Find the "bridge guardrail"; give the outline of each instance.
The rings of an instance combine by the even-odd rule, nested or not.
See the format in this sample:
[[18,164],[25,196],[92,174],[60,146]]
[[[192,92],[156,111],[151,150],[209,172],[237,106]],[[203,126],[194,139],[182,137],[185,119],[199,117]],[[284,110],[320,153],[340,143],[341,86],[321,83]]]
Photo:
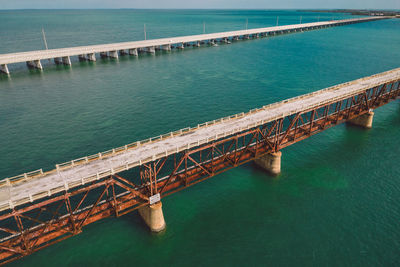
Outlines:
[[[381,76],[383,73],[334,86],[267,105],[257,109],[253,109],[245,113],[244,112],[200,124],[195,127],[189,127],[176,131],[143,140],[88,156],[80,158],[56,165],[56,169],[45,172],[41,169],[1,180],[0,187],[12,186],[28,180],[37,178],[53,172],[67,169],[79,165],[87,164],[92,161],[116,155],[138,147],[142,145],[170,138],[176,136],[181,136],[198,129],[208,127],[223,122],[241,118],[253,113],[300,99],[310,96],[323,93],[325,91],[339,89],[344,86],[350,85],[363,80]],[[213,141],[217,140],[238,132],[249,129],[286,116],[300,112],[306,109],[302,106],[281,114],[278,114],[273,117],[266,120],[260,120],[246,126],[233,129],[216,135],[212,137],[203,138],[180,147],[176,147],[138,161],[131,162],[127,162],[117,167],[94,174],[82,177],[78,180],[71,181],[60,187],[35,194],[28,197],[19,199],[15,201],[11,200],[6,204],[0,202],[0,211],[5,204],[8,208],[33,201],[40,198],[45,194],[47,196],[96,180],[109,176],[115,173],[120,172],[169,155],[173,154]],[[311,106],[307,106],[307,110],[317,106],[324,105],[330,102],[348,98],[360,92],[365,90],[365,88],[361,88],[336,97],[327,99]],[[379,86],[385,83],[395,83],[399,81],[398,77],[383,83],[379,81],[372,85],[369,85],[370,88]],[[394,72],[395,70],[384,72],[387,73]]]
[[[343,24],[348,23],[353,23],[365,21],[372,21],[386,18],[390,18],[390,16],[377,16],[373,17],[356,18],[332,21],[325,21],[297,24],[296,23],[296,28],[290,28],[295,25],[286,25],[244,30],[227,32],[223,32],[188,36],[182,36],[149,40],[142,40],[130,42],[125,42],[110,44],[103,44],[86,46],[68,47],[45,50],[29,51],[14,53],[0,55],[1,64],[5,64],[18,63],[26,61],[47,59],[71,56],[76,56],[80,54],[97,53],[127,49],[144,48],[152,46],[164,45],[173,38],[176,42],[174,43],[181,43],[184,38],[193,38],[189,42],[209,40],[211,38],[219,39],[227,36],[244,35],[277,32],[287,30],[300,30],[304,28]],[[19,58],[23,56],[23,60]]]

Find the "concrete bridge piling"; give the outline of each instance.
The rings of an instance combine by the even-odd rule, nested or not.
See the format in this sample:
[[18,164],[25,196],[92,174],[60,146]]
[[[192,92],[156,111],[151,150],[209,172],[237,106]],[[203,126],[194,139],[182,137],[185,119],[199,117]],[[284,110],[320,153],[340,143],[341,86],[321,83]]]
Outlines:
[[127,50],[119,50],[118,52],[120,56],[123,56],[129,54],[125,51]]
[[146,52],[151,54],[155,54],[156,50],[155,52],[155,47],[153,46],[149,47],[147,47],[146,50]]
[[129,49],[128,51],[129,55],[138,56],[138,50],[136,49]]
[[171,51],[171,44],[165,44],[167,45],[162,45],[161,48],[161,50],[166,51]]
[[[197,47],[205,43],[214,46],[216,42],[220,42],[229,44],[230,40],[249,39],[255,39],[260,37],[273,36],[279,34],[331,27],[389,18],[391,17],[378,16],[380,17],[371,17],[359,18],[336,21],[331,21],[308,23],[245,30],[187,36],[128,42],[80,47],[74,47],[14,53],[0,55],[0,72],[7,74],[10,73],[7,67],[10,64],[24,62],[29,62],[28,67],[42,69],[40,60],[49,59],[54,59],[55,64],[60,64],[59,58],[63,58],[77,55],[80,61],[95,61],[95,53],[99,54],[101,58],[111,58],[118,59],[118,54],[123,55],[128,51],[128,54],[136,56],[138,51],[154,54],[156,49],[169,51],[174,47],[178,49],[184,49],[185,46],[190,46]],[[69,60],[63,60],[64,65],[71,65]]]
[[108,56],[109,58],[118,59],[119,58],[118,53],[115,49],[114,51],[110,51],[108,52]]
[[270,174],[274,176],[280,175],[281,171],[281,158],[282,154],[281,151],[276,152],[268,153],[254,160],[257,165],[265,170]]
[[[250,111],[211,121],[110,150],[56,165],[53,170],[45,171],[41,169],[0,180],[0,264],[14,260],[69,237],[78,234],[84,226],[94,222],[114,215],[118,217],[138,209],[144,221],[153,232],[160,232],[166,227],[162,207],[162,198],[253,160],[260,166],[273,175],[278,175],[281,170],[281,150],[314,135],[347,121],[366,127],[372,127],[373,110],[399,98],[400,94],[400,68],[384,72],[270,104]],[[52,210],[56,205],[67,207],[52,218],[42,210]],[[17,221],[14,217],[28,219]],[[126,171],[133,171],[125,177]]]
[[86,57],[83,53],[82,55],[78,55],[79,62],[80,61],[86,61]]
[[8,75],[10,74],[7,64],[1,64],[0,67],[0,72],[4,73]]
[[147,205],[138,209],[139,213],[148,227],[149,227],[152,232],[160,232],[165,229],[166,225],[163,214],[161,201],[158,202],[153,204],[151,204]]
[[[255,163],[264,170],[271,175],[276,176],[281,173],[281,161],[282,151],[277,151],[279,152],[268,153],[254,160]],[[347,123],[358,126],[363,128],[368,129],[372,128],[373,122],[374,112],[371,108],[368,112],[347,121]]]
[[61,58],[54,58],[54,63],[57,65],[61,65],[62,63],[63,65],[62,60]]
[[87,54],[87,60],[90,61],[95,62],[96,60],[96,58],[95,53],[91,53]]
[[31,61],[27,61],[26,63],[28,67],[28,68],[33,69],[43,70],[42,64],[41,64],[40,60],[35,60]]
[[359,116],[348,121],[348,123],[364,128],[368,129],[372,128],[374,113],[372,109],[366,113]]
[[62,61],[64,65],[71,66],[71,64],[72,66],[71,61],[69,56],[64,56],[66,57],[62,57]]

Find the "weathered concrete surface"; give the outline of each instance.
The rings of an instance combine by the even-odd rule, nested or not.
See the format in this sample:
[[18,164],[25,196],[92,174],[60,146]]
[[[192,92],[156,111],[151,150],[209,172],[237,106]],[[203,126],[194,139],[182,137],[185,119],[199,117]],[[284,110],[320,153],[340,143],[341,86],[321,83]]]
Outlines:
[[95,53],[91,53],[87,54],[87,60],[90,61],[95,62],[96,60],[96,58]]
[[255,163],[259,166],[264,169],[269,173],[275,176],[280,174],[281,172],[281,155],[282,155],[281,151],[277,151],[279,152],[269,153],[265,154],[265,155],[260,157],[260,158],[255,159]]
[[31,68],[42,70],[43,68],[41,64],[40,60],[34,60],[32,61],[28,61],[26,62],[28,67]]
[[343,100],[359,94],[367,89],[387,83],[400,80],[400,68],[345,83],[310,93],[265,106],[255,111],[244,114],[239,114],[229,119],[225,119],[218,122],[209,122],[188,131],[181,131],[168,137],[145,143],[115,154],[106,157],[102,157],[85,163],[73,165],[67,168],[45,172],[37,177],[10,183],[9,179],[4,180],[4,186],[9,187],[9,198],[3,201],[0,196],[0,211],[35,200],[49,196],[58,190],[58,192],[84,184],[87,178],[100,179],[107,177],[119,169],[125,170],[181,151],[230,135],[294,114],[336,101]]
[[370,110],[369,112],[355,118],[349,121],[350,124],[356,125],[367,129],[372,128],[374,113],[374,112]]
[[108,57],[118,59],[118,53],[115,49],[114,51],[109,51],[108,53]]
[[0,72],[4,73],[8,75],[10,74],[7,64],[1,64],[0,67]]
[[108,56],[117,58],[114,51],[133,49],[145,49],[149,47],[160,47],[173,44],[178,44],[178,47],[183,48],[181,44],[226,38],[234,38],[237,36],[242,36],[247,37],[260,34],[270,34],[275,35],[276,32],[289,32],[298,29],[308,29],[323,28],[331,26],[337,26],[352,23],[364,22],[389,18],[391,17],[378,16],[380,17],[368,17],[342,20],[307,23],[270,27],[254,29],[216,33],[176,37],[138,41],[106,44],[86,46],[52,49],[13,53],[4,54],[0,54],[0,65],[38,60],[49,59],[64,57],[83,55],[94,53],[113,52]]
[[139,208],[139,213],[152,232],[159,232],[165,229],[166,225],[163,214],[162,208],[162,204],[161,202],[157,202],[157,203]]
[[66,65],[70,66],[71,65],[71,61],[69,56],[64,56],[66,57],[62,57],[62,61],[64,65]]

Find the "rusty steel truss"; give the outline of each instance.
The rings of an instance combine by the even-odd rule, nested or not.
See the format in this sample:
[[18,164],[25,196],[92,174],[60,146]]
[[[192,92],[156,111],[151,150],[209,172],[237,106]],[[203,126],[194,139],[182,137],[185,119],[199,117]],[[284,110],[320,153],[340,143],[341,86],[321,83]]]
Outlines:
[[336,102],[323,105],[272,121],[260,126],[184,151],[157,160],[128,171],[123,172],[78,188],[68,190],[46,199],[5,211],[0,214],[0,264],[4,264],[30,254],[45,247],[80,233],[84,226],[104,218],[112,216],[121,216],[149,203],[149,197],[159,193],[163,197],[195,184],[230,169],[255,159],[267,153],[274,152],[334,126],[366,113],[391,101],[400,96],[400,83],[398,81],[365,90],[363,93]]

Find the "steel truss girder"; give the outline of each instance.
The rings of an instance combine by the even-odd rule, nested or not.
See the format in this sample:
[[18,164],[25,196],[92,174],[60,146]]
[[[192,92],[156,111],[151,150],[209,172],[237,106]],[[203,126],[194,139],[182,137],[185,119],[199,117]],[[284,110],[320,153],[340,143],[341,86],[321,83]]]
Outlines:
[[400,81],[368,89],[357,95],[335,102],[326,104],[285,117],[276,120],[212,142],[142,165],[138,171],[137,184],[133,183],[134,177],[125,178],[118,174],[113,175],[106,179],[97,181],[83,187],[69,191],[44,200],[17,208],[0,214],[0,231],[3,235],[0,241],[0,264],[4,264],[29,254],[81,232],[83,227],[98,220],[112,216],[121,216],[147,204],[150,196],[160,193],[162,197],[166,196],[245,163],[268,153],[277,151],[336,125],[366,113],[395,99],[400,96]]

